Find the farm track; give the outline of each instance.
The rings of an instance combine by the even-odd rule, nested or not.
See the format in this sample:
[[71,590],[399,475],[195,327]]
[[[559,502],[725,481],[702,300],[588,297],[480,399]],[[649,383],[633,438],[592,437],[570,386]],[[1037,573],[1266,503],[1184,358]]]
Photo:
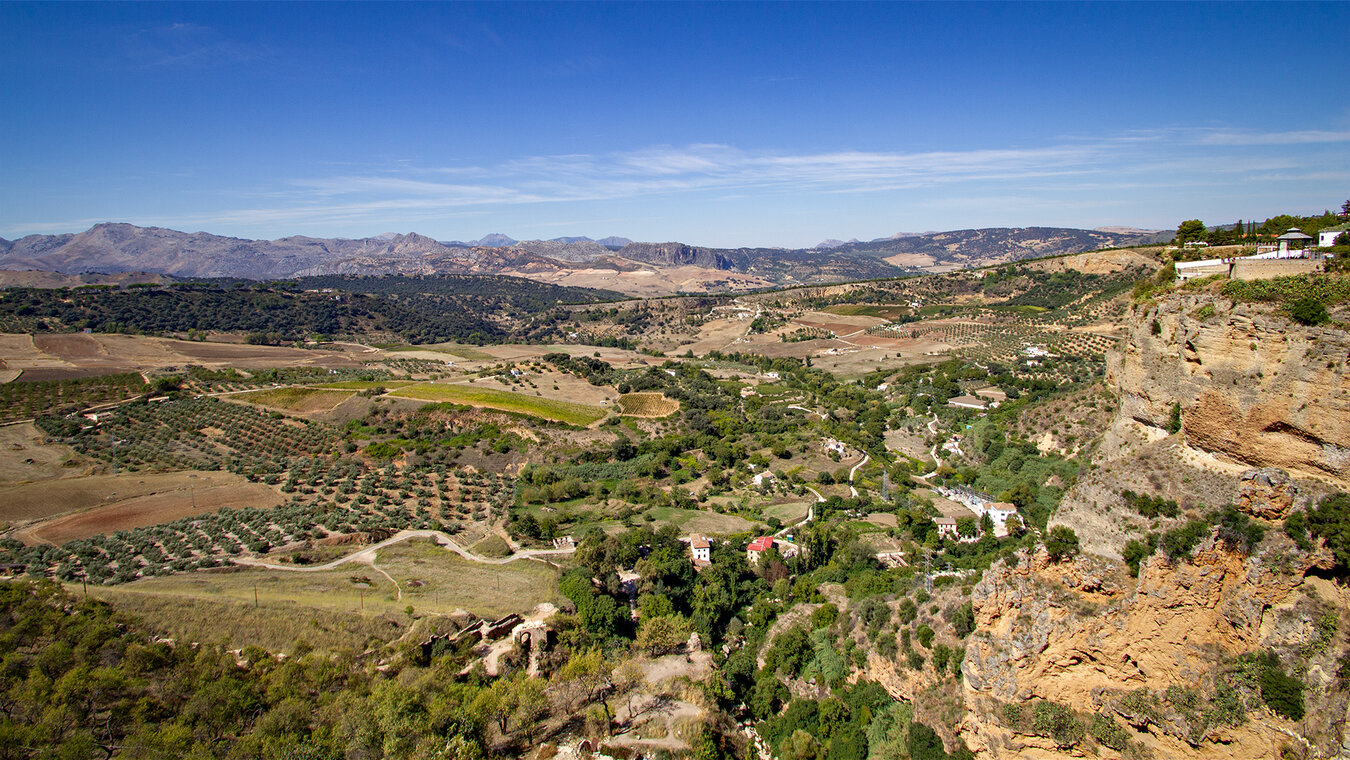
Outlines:
[[[943,463],[937,454],[937,447],[935,443],[930,449],[930,455],[934,459],[935,465],[933,470],[928,473],[914,476],[916,479],[927,480],[935,475]],[[928,424],[928,429],[933,435],[937,435],[936,425],[938,421],[937,415],[933,413],[933,418]]]
[[859,494],[855,486],[853,485],[856,472],[870,461],[870,454],[864,453],[863,459],[858,463],[852,467],[849,473],[849,485],[852,498],[858,498]]
[[521,559],[537,559],[544,556],[573,553],[576,549],[546,549],[518,550],[508,557],[498,558],[481,557],[460,546],[446,533],[434,530],[404,530],[390,538],[341,558],[319,565],[301,567],[271,563],[255,558],[237,558],[233,560],[236,564],[267,569],[300,572],[317,572],[331,570],[348,563],[366,564],[373,567],[378,551],[394,544],[416,538],[431,538],[444,548],[468,560],[479,563],[501,565]]

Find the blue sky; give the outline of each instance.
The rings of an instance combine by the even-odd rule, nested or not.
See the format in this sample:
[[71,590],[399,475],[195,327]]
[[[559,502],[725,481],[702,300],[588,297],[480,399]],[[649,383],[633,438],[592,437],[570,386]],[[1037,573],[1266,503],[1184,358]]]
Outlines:
[[296,234],[351,237],[414,231],[447,241],[503,232],[522,239],[585,235],[725,245],[807,246],[828,237],[869,239],[902,232],[990,226],[1169,227],[1195,216],[1213,223],[1338,207],[1350,194],[1350,3],[662,4],[244,4],[0,3],[0,237],[78,231],[104,220],[259,238]]

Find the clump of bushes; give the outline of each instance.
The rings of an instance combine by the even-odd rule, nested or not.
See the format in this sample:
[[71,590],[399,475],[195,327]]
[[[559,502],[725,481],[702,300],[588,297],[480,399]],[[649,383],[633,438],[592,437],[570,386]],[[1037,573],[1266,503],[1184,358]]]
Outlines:
[[1143,517],[1151,519],[1158,517],[1176,517],[1179,513],[1179,504],[1174,500],[1164,499],[1163,497],[1138,494],[1130,490],[1121,491],[1122,497],[1127,505]]
[[1258,689],[1264,703],[1275,713],[1290,720],[1297,721],[1305,716],[1304,685],[1302,681],[1286,672],[1275,652],[1268,651],[1245,654],[1238,659],[1239,678]]

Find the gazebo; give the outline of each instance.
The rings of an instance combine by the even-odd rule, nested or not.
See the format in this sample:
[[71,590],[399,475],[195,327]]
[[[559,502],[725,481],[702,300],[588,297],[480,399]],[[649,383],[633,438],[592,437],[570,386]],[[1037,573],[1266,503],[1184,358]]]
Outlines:
[[1306,247],[1313,238],[1305,233],[1300,229],[1295,227],[1290,229],[1284,234],[1277,238],[1280,253],[1283,254],[1290,252],[1292,244],[1298,243],[1296,250],[1300,250]]

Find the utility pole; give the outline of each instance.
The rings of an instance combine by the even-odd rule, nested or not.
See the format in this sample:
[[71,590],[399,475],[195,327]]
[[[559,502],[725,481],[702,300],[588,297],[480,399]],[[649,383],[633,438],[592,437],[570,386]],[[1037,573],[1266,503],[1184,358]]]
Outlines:
[[255,606],[255,611],[258,607],[258,597],[257,586],[256,581],[253,585],[254,598]]

